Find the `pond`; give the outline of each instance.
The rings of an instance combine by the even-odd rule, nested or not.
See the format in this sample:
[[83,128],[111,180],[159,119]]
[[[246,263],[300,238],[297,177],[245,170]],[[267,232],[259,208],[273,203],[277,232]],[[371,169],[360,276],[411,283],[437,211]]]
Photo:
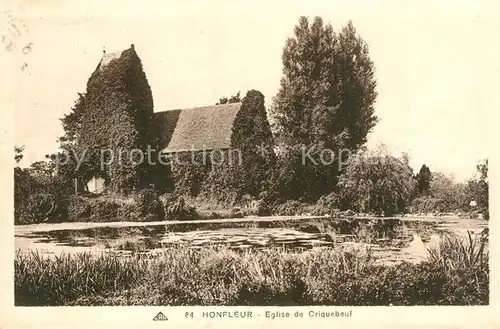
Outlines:
[[191,248],[200,248],[205,246],[222,245],[232,248],[263,248],[276,247],[300,249],[327,248],[335,245],[356,246],[363,246],[371,249],[378,261],[386,263],[396,263],[404,260],[417,262],[427,258],[427,249],[430,245],[438,243],[443,234],[452,233],[467,236],[467,230],[479,235],[488,225],[488,221],[479,219],[435,218],[384,218],[274,217],[181,222],[132,223],[69,223],[15,226],[15,247],[21,251],[36,250],[45,255],[56,255],[62,252],[71,253],[84,251],[93,253],[110,252],[126,256],[135,253],[151,253],[173,246],[183,246]]

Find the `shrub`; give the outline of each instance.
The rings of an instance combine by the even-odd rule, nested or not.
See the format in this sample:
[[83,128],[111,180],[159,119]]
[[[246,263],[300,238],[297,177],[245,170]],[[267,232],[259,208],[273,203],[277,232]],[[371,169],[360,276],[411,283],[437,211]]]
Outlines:
[[220,212],[216,212],[214,211],[212,212],[205,218],[210,219],[219,219],[223,218],[223,216]]
[[466,187],[468,202],[471,200],[475,200],[477,203],[477,210],[482,214],[484,219],[489,219],[489,194],[488,171],[488,161],[489,160],[485,159],[477,165],[477,169],[479,177],[471,179],[467,182]]
[[259,211],[258,208],[245,208],[241,210],[243,211],[242,212],[244,216],[244,217],[251,216],[257,216],[259,215]]
[[272,211],[275,205],[272,200],[271,194],[265,191],[259,195],[259,199],[257,207],[257,215],[262,216],[268,216],[272,215]]
[[161,202],[158,195],[155,190],[151,189],[143,189],[136,194],[134,198],[139,216],[147,218],[147,220],[163,220],[164,216],[164,210]]
[[242,218],[244,217],[244,213],[242,212],[241,208],[237,207],[233,207],[232,211],[231,212],[231,218]]
[[470,200],[466,194],[466,188],[465,184],[457,182],[455,180],[452,176],[448,176],[442,173],[434,172],[431,178],[429,192],[432,197],[439,200],[436,205],[436,212],[451,212],[460,209],[465,209],[469,208],[468,204]]
[[125,221],[141,221],[152,220],[147,216],[139,214],[136,203],[131,200],[121,199],[117,197],[107,196],[94,197],[72,196],[68,200],[66,220],[74,222],[102,222]]
[[[165,219],[165,210],[159,197],[155,191],[151,189],[146,189],[140,191],[131,198],[127,198],[117,195],[105,195],[96,197],[78,196],[72,196],[67,199],[67,213],[64,219],[68,221],[89,222],[133,221],[156,221]],[[176,216],[175,212],[187,218],[193,218],[193,213],[184,206],[184,212],[179,212],[179,203],[174,203],[171,207],[167,207],[171,212],[170,216]],[[187,215],[191,212],[191,216]]]
[[39,161],[34,163],[28,168],[22,169],[18,167],[14,168],[14,214],[15,224],[21,224],[36,223],[44,221],[59,221],[64,214],[65,210],[64,201],[65,197],[68,193],[68,184],[62,179],[54,174],[55,166],[53,162],[45,161]]
[[371,212],[377,214],[382,214],[389,216],[398,212],[404,212],[407,206],[414,189],[415,183],[412,177],[412,171],[406,158],[399,159],[392,156],[384,149],[371,152],[366,152],[358,155],[350,161],[346,170],[340,177],[339,183],[341,207],[344,209],[352,209],[358,212]]
[[435,198],[428,196],[423,196],[413,200],[409,208],[410,213],[432,213],[434,214],[442,212],[445,210],[443,200]]
[[275,215],[284,216],[289,216],[300,215],[306,212],[309,205],[295,200],[289,200],[285,202],[285,203],[277,205],[273,210],[273,214]]
[[340,214],[339,206],[338,197],[336,193],[333,192],[329,194],[321,197],[316,203],[313,209],[312,214],[316,216],[328,215],[335,216]]
[[90,221],[95,222],[106,222],[119,221],[124,219],[118,218],[119,209],[120,205],[113,200],[99,199],[91,200],[90,198],[91,202]]
[[180,196],[173,204],[165,206],[165,220],[192,220],[199,219],[200,217],[195,208],[195,207],[189,204],[185,201],[184,197]]
[[270,216],[272,212],[270,208],[266,203],[262,202],[258,205],[257,211],[257,215],[260,216]]
[[77,196],[73,196],[68,199],[67,218],[68,221],[74,221],[78,222],[83,221],[89,221],[91,214],[91,206],[89,201],[85,198]]
[[41,193],[34,193],[36,194],[29,195],[21,210],[21,217],[18,222],[23,224],[44,222],[57,220],[61,216],[63,211],[61,203],[55,196],[51,194]]

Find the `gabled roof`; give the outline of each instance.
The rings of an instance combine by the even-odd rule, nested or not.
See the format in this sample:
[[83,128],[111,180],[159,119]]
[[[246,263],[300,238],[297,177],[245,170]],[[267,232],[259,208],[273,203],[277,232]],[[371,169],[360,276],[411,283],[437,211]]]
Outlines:
[[174,153],[188,151],[194,151],[220,149],[226,149],[231,148],[231,139],[234,120],[241,107],[241,103],[228,104],[173,110],[154,113],[154,120],[158,126],[160,137],[160,144],[164,153]]
[[103,68],[111,62],[112,60],[120,58],[123,52],[124,51],[118,51],[120,52],[108,53],[103,53],[103,55],[100,63],[100,67],[101,69]]
[[106,50],[103,50],[103,53],[100,61],[98,67],[101,70],[109,64],[114,60],[118,60],[123,56],[121,55],[130,54],[130,52],[135,53],[135,49],[134,44],[131,44],[129,48],[124,50],[111,53],[107,53]]

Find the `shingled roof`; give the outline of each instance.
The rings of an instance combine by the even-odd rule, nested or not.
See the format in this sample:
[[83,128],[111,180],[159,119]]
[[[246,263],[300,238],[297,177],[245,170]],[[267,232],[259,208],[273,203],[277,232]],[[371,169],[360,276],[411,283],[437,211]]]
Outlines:
[[175,153],[189,151],[194,151],[220,149],[226,149],[231,148],[231,139],[234,120],[241,107],[241,103],[228,104],[182,109],[159,112],[154,113],[154,120],[158,127],[160,135],[160,141],[163,153]]

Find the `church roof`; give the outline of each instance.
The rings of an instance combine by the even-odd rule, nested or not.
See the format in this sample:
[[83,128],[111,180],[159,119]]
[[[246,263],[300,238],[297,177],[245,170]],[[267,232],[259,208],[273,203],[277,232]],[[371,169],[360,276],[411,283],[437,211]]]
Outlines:
[[111,62],[112,60],[120,58],[123,52],[124,51],[118,51],[120,52],[108,53],[103,53],[103,55],[100,64],[101,64],[100,67],[103,68]]
[[103,52],[100,63],[99,64],[99,69],[103,70],[102,69],[114,60],[119,59],[126,53],[132,51],[134,51],[134,44],[131,44],[129,48],[124,50],[111,53],[109,53],[105,50],[103,50]]
[[[154,113],[154,121],[158,129],[160,137],[160,146],[163,153],[175,153],[179,152],[224,149],[231,148],[231,141],[233,124],[236,116],[240,109],[242,103],[232,103],[230,104],[214,105],[208,106],[171,110]],[[111,53],[103,52],[101,60],[98,66],[98,70],[102,70],[115,60],[126,60],[131,52],[135,53],[133,43],[129,49]]]
[[160,141],[163,153],[174,153],[188,151],[194,151],[220,149],[226,149],[231,148],[231,139],[234,120],[241,107],[241,103],[227,104],[181,109],[159,112],[154,113],[154,119],[158,127],[161,138]]

